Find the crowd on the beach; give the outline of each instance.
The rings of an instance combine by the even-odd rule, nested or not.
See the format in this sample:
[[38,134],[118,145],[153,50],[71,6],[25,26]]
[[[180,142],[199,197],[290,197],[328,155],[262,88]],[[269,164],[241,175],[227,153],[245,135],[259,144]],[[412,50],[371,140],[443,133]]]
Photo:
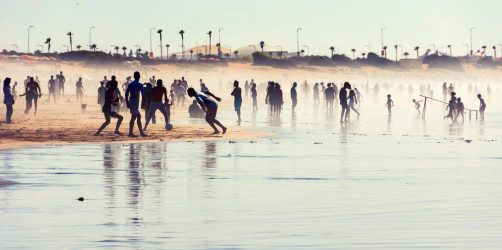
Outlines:
[[[129,136],[136,137],[134,130],[136,124],[140,136],[147,137],[146,131],[150,123],[156,124],[156,111],[160,111],[164,118],[166,131],[173,128],[170,120],[172,107],[185,107],[188,98],[195,98],[188,108],[189,118],[204,118],[215,134],[226,133],[227,128],[216,119],[218,108],[218,103],[221,99],[212,93],[202,79],[199,80],[199,90],[189,86],[188,81],[183,77],[176,79],[166,88],[162,79],[156,79],[154,75],[142,84],[140,72],[134,72],[133,76],[125,79],[120,88],[116,76],[105,77],[100,82],[100,86],[97,90],[97,101],[105,117],[105,121],[95,134],[99,135],[110,123],[112,117],[117,119],[115,134],[122,135],[120,128],[124,116],[120,115],[121,110],[129,110],[131,117],[129,124]],[[304,99],[312,98],[314,105],[323,105],[328,112],[333,112],[335,107],[341,107],[340,123],[350,122],[351,113],[361,114],[357,107],[363,96],[360,90],[354,87],[348,82],[344,82],[340,88],[333,82],[316,82],[311,86],[305,81],[299,86],[297,82],[293,82],[290,89],[291,109],[294,113],[298,103],[298,96],[297,87],[301,88]],[[253,112],[258,111],[258,92],[265,92],[265,103],[268,107],[269,114],[274,117],[280,117],[285,102],[284,94],[280,84],[273,81],[258,84],[253,80],[244,82],[244,92],[240,86],[240,82],[235,80],[232,85],[232,90],[230,94],[233,98],[234,109],[237,114],[237,122],[241,123],[241,108],[243,101],[243,94],[245,99],[251,98]],[[17,99],[24,96],[26,101],[24,114],[29,114],[33,108],[36,115],[39,101],[42,96],[42,91],[38,77],[27,76],[24,82],[24,93],[18,95],[16,81],[11,87],[11,78],[5,78],[3,91],[6,108],[6,124],[12,123],[13,106]],[[449,85],[445,82],[442,86],[443,102],[433,98],[434,94],[430,85],[420,84],[419,89],[421,96],[436,101],[445,103],[448,114],[443,118],[450,118],[454,123],[460,118],[464,119],[465,106],[461,98],[457,96],[453,83]],[[45,103],[58,103],[60,99],[65,97],[65,88],[66,78],[61,70],[55,77],[51,75],[47,84],[48,96]],[[81,104],[81,109],[85,111],[86,106],[83,102],[84,89],[82,77],[79,77],[75,85],[76,93],[76,101]],[[373,96],[379,96],[380,88],[390,91],[391,87],[386,82],[381,86],[377,84],[370,88],[367,82],[363,87],[366,92],[373,92]],[[477,93],[479,104],[478,111],[482,120],[485,116],[486,104],[481,94]],[[387,94],[385,106],[391,116],[394,104],[391,94]],[[421,114],[422,100],[411,99],[416,109]],[[473,90],[471,83],[468,87],[468,93],[480,92],[476,85]],[[407,89],[410,96],[415,92],[410,84]],[[400,84],[398,88],[399,93],[404,90],[404,85]],[[491,90],[488,85],[486,92],[489,97]],[[144,112],[144,119],[141,113],[141,108]],[[445,102],[449,95],[449,101]]]

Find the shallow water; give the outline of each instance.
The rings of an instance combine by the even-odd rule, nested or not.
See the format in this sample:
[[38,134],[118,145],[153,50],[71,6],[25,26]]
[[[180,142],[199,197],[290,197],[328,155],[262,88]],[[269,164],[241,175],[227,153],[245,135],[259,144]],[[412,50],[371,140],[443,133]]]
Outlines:
[[[442,120],[442,106],[432,107],[425,122],[414,115],[412,105],[399,109],[389,118],[382,112],[373,112],[368,103],[361,117],[346,125],[337,122],[338,113],[328,117],[323,109],[315,109],[310,106],[300,107],[294,116],[287,106],[280,119],[269,117],[263,107],[256,115],[246,111],[241,125],[253,129],[275,132],[274,137],[230,142],[179,142],[127,144],[50,146],[0,151],[0,184],[0,226],[0,248],[78,249],[82,248],[231,249],[325,249],[376,248],[385,249],[442,248],[459,249],[500,248],[502,227],[501,143],[500,142],[502,113],[491,113],[486,122],[472,120],[457,124]],[[220,115],[222,122],[235,120],[233,112],[223,110]],[[85,197],[83,202],[77,201],[77,197]]]

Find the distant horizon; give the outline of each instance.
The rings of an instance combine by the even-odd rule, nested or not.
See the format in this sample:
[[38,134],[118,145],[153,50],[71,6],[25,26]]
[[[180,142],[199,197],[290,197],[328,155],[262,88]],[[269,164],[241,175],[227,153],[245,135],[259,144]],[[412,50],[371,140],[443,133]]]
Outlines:
[[[163,44],[170,44],[170,54],[181,52],[181,39],[178,33],[182,28],[185,32],[185,49],[208,44],[207,32],[212,30],[212,46],[219,42],[218,31],[221,27],[221,46],[237,49],[264,41],[267,46],[276,47],[289,52],[297,52],[297,28],[302,28],[299,32],[299,48],[317,55],[329,55],[331,46],[336,47],[336,53],[350,55],[353,48],[357,50],[357,55],[371,51],[378,54],[381,47],[381,29],[384,28],[384,43],[392,53],[393,45],[403,45],[402,52],[406,51],[413,55],[413,47],[420,46],[423,53],[428,49],[446,52],[448,43],[452,45],[452,51],[455,56],[467,54],[470,43],[470,27],[476,27],[473,31],[473,51],[486,44],[488,56],[493,54],[490,47],[502,44],[502,34],[498,34],[496,24],[501,22],[498,12],[502,10],[502,2],[489,0],[475,1],[463,0],[459,1],[447,0],[438,3],[432,0],[408,2],[389,0],[382,4],[376,1],[362,0],[349,1],[345,0],[332,1],[322,0],[303,1],[294,5],[284,0],[269,2],[262,0],[235,3],[229,0],[219,0],[208,3],[176,0],[167,2],[159,0],[143,1],[142,5],[132,6],[137,2],[112,0],[106,2],[94,0],[69,1],[59,0],[24,1],[4,0],[0,3],[0,8],[8,11],[0,15],[0,32],[6,37],[0,41],[0,48],[27,52],[27,30],[30,25],[35,26],[30,31],[30,51],[41,50],[46,52],[45,38],[52,37],[52,51],[65,52],[69,41],[66,33],[71,31],[74,35],[73,46],[81,45],[83,49],[89,49],[89,30],[92,26],[92,43],[97,44],[99,50],[107,51],[112,50],[112,44],[134,50],[138,45],[144,51],[150,51],[150,28],[155,27],[152,31],[152,48],[155,56],[159,56],[159,39],[156,29],[163,29]],[[151,10],[166,10],[157,13]],[[136,14],[131,14],[130,10],[136,10]],[[29,13],[27,19],[24,13]]]

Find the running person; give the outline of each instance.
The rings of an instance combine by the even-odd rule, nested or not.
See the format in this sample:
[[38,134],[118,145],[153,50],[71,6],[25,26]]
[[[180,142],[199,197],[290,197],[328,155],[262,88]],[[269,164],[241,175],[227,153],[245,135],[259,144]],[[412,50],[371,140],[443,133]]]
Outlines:
[[[157,110],[160,110],[164,117],[165,121],[165,126],[166,130],[171,130],[170,123],[170,111],[165,107],[169,107],[169,100],[167,96],[167,89],[163,85],[163,81],[160,79],[158,79],[156,84],[157,86],[152,88],[150,94],[150,103],[148,107],[150,109],[145,113],[147,114],[145,126],[143,131],[146,131],[148,125]],[[164,103],[163,101],[164,98]]]
[[213,99],[216,99],[218,102],[222,100],[209,92],[204,93],[202,92],[197,92],[192,88],[188,88],[187,93],[189,97],[194,97],[202,108],[206,113],[206,121],[214,130],[213,134],[218,134],[220,133],[215,124],[221,127],[224,135],[228,129],[220,123],[216,118],[218,106],[217,102]]
[[140,78],[140,73],[136,71],[134,74],[134,81],[130,83],[126,91],[125,96],[126,105],[130,110],[131,115],[131,119],[129,125],[129,137],[136,137],[133,132],[134,128],[134,124],[136,120],[139,131],[142,138],[147,136],[143,131],[141,123],[141,114],[139,110],[140,102],[140,97],[144,98],[143,93],[143,85],[139,82]]
[[110,83],[110,86],[106,91],[104,99],[104,103],[102,109],[103,113],[105,117],[105,121],[102,125],[98,130],[95,135],[98,136],[101,134],[102,130],[106,128],[110,123],[111,117],[117,118],[118,119],[114,134],[121,135],[122,135],[119,131],[119,129],[123,119],[123,117],[112,110],[112,105],[113,105],[119,101],[119,98],[116,98],[115,93],[116,90],[119,84],[115,81]]

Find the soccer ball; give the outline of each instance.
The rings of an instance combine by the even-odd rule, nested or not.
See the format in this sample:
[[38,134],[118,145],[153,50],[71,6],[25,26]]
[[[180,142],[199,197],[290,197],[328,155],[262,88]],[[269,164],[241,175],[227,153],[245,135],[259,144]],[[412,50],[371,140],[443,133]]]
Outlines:
[[173,125],[171,124],[167,124],[166,126],[166,130],[168,130],[168,131],[173,129]]

